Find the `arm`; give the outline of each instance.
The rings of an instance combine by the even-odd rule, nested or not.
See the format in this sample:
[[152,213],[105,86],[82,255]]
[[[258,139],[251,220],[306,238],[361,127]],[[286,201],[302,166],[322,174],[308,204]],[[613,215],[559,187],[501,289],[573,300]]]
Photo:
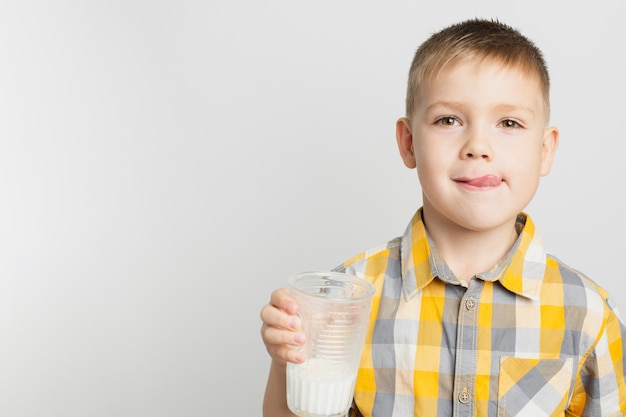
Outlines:
[[289,417],[296,416],[288,409],[286,397],[286,381],[285,364],[280,364],[273,360],[271,366],[266,388],[263,404],[263,416],[268,417],[276,416],[277,417],[282,416]]
[[287,289],[278,289],[272,293],[270,303],[261,309],[261,318],[263,322],[261,333],[263,341],[272,360],[263,403],[263,415],[269,417],[294,417],[295,415],[288,410],[286,396],[286,362],[302,363],[304,359],[303,355],[290,347],[302,345],[304,341],[304,334],[300,332],[301,324],[297,316],[297,306],[294,300],[288,296]]

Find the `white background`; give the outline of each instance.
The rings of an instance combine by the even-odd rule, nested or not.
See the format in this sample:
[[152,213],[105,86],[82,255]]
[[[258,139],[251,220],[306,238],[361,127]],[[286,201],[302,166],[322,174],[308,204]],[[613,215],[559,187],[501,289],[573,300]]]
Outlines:
[[259,335],[259,312],[274,288],[284,285],[289,275],[303,270],[332,268],[357,253],[401,234],[421,200],[415,172],[405,169],[396,151],[394,123],[403,114],[406,77],[415,48],[431,33],[457,21],[475,16],[501,19],[525,33],[543,49],[553,78],[553,124],[561,129],[561,143],[551,175],[543,180],[535,200],[529,208],[548,249],[610,290],[622,311],[626,311],[624,272],[624,179],[626,68],[624,48],[626,3],[620,0],[598,0],[579,8],[571,2],[364,1],[2,1],[0,8],[0,415],[8,417],[213,416],[259,416],[269,360]]

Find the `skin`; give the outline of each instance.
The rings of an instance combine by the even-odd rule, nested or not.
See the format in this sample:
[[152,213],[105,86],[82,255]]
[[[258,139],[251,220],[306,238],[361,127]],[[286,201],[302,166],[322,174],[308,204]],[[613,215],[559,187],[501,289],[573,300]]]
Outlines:
[[[414,114],[398,120],[396,126],[397,145],[404,164],[411,169],[415,168],[422,188],[424,222],[429,233],[443,257],[459,279],[470,285],[471,277],[492,267],[504,256],[516,240],[515,222],[518,213],[524,209],[535,194],[541,177],[549,173],[558,143],[558,129],[547,126],[546,111],[540,83],[536,76],[511,67],[504,67],[492,61],[471,61],[448,66],[420,89]],[[298,307],[283,288],[272,292],[271,300],[261,311],[262,326],[261,335],[272,360],[263,407],[265,417],[293,416],[286,404],[286,365],[288,361],[298,363],[306,359],[288,345],[301,345],[306,341],[296,314]]]
[[549,173],[558,143],[558,129],[547,126],[546,111],[539,79],[516,68],[506,67],[490,61],[474,62],[470,61],[445,68],[436,77],[421,87],[415,111],[411,118],[402,118],[396,123],[397,142],[402,159],[408,168],[416,168],[423,194],[424,219],[427,230],[443,257],[459,279],[467,282],[476,273],[487,270],[506,254],[516,239],[515,222],[518,213],[524,209],[535,194],[541,177]]

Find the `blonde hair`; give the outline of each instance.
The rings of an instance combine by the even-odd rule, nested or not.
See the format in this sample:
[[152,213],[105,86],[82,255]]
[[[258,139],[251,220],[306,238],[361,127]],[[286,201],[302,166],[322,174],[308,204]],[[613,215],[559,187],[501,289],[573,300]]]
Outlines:
[[546,122],[549,117],[550,107],[549,97],[550,83],[547,67],[542,52],[536,45],[517,30],[496,20],[472,19],[450,26],[434,34],[421,45],[416,52],[410,69],[406,100],[406,116],[411,117],[418,99],[420,86],[425,82],[433,78],[448,65],[475,59],[482,61],[489,60],[499,63],[504,66],[516,67],[528,74],[533,74],[538,77],[542,90],[546,113]]

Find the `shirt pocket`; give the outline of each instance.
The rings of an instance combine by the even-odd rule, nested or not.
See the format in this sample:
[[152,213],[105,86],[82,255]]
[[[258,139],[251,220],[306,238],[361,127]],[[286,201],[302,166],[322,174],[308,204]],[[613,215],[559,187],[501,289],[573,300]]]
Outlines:
[[500,370],[498,392],[498,417],[511,417],[515,416],[524,417],[563,416],[567,405],[573,372],[573,359],[569,358],[565,360],[557,359],[535,359],[508,357],[503,357],[500,361]]

